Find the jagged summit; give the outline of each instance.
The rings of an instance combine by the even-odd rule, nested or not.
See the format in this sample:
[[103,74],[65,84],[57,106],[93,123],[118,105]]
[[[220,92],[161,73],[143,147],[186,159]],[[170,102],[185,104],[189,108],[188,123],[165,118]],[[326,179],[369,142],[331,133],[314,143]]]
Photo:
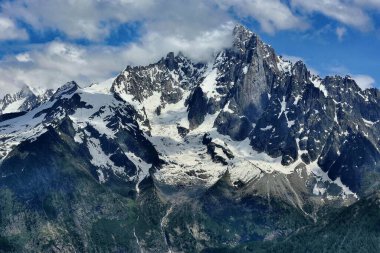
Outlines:
[[21,88],[21,90],[14,94],[6,94],[0,101],[0,115],[3,114],[21,112],[28,111],[49,100],[53,93],[52,89],[45,90],[44,92],[40,92],[37,94],[28,86],[26,85]]
[[[244,43],[250,40],[254,34],[252,31],[251,31],[246,27],[240,24],[238,24],[234,27],[233,31],[234,43]],[[257,37],[256,34],[255,37]]]
[[34,94],[31,89],[28,85],[24,85],[21,89],[19,93],[17,93],[21,95],[19,96],[29,96],[33,94]]
[[54,93],[58,93],[65,90],[76,87],[79,88],[79,86],[73,81],[71,81],[59,88],[55,91],[52,89],[34,89],[28,86],[29,85],[24,85],[19,91],[13,94],[6,94],[0,101],[0,115],[10,113],[25,112],[30,110],[44,103],[50,99],[54,94]]
[[81,88],[80,87],[75,81],[71,81],[69,82],[68,82],[56,90],[53,96],[56,97],[58,97],[64,94],[68,93],[72,93],[77,90]]

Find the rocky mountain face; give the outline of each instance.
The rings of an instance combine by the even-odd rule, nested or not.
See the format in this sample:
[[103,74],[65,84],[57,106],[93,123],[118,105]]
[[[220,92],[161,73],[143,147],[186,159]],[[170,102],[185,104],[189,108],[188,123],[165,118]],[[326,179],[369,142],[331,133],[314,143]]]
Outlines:
[[6,94],[0,101],[0,115],[4,114],[17,113],[28,111],[49,100],[55,90],[50,89],[45,91],[40,94],[35,94],[27,85],[18,92],[14,94]]
[[[195,63],[183,55],[170,53],[155,64],[126,68],[115,78],[82,89],[73,81],[35,102],[24,103],[33,96],[22,90],[17,96],[2,99],[2,113],[6,112],[9,104],[25,99],[16,110],[25,113],[0,115],[0,248],[7,252],[36,252],[207,252],[280,249],[286,246],[296,252],[306,252],[299,244],[282,244],[283,239],[297,243],[298,238],[313,238],[314,242],[327,233],[326,226],[341,231],[344,222],[337,224],[334,217],[346,217],[363,229],[367,223],[377,219],[376,213],[379,209],[377,198],[380,187],[380,92],[376,89],[361,90],[351,77],[327,77],[323,79],[310,73],[302,62],[291,63],[276,55],[275,51],[255,34],[240,25],[233,30],[233,45],[219,52],[211,62]],[[368,204],[373,210],[367,219],[357,219],[353,213],[365,215]],[[379,236],[367,238],[371,245],[380,245]],[[335,237],[343,243],[344,238]]]

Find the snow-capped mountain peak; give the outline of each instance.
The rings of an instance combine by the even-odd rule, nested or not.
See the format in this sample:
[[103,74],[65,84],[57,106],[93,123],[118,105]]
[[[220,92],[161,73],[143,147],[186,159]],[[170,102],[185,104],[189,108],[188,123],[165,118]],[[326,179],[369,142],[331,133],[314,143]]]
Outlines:
[[44,90],[45,91],[40,90],[37,92],[32,88],[27,85],[25,85],[17,92],[13,94],[6,94],[0,101],[0,114],[14,113],[26,111],[30,110],[43,103],[49,99],[52,95],[53,91],[52,89]]
[[[184,242],[191,237],[191,245],[201,245],[186,252],[197,252],[205,247],[238,241],[263,239],[295,233],[306,224],[316,224],[328,209],[342,207],[358,201],[366,202],[366,195],[377,189],[380,169],[380,92],[376,89],[361,90],[351,78],[338,76],[321,78],[310,73],[303,62],[292,63],[279,56],[255,34],[241,25],[233,30],[234,45],[217,53],[211,62],[194,62],[182,54],[170,53],[157,62],[146,66],[128,66],[116,77],[82,88],[72,80],[55,91],[38,96],[26,88],[14,95],[7,95],[0,104],[3,108],[0,117],[0,181],[13,189],[17,197],[40,212],[51,224],[60,224],[61,212],[75,213],[81,219],[94,219],[95,223],[68,221],[68,229],[81,229],[84,225],[99,240],[98,227],[108,229],[114,218],[123,215],[123,224],[118,231],[128,231],[128,247],[137,251],[162,252],[172,248],[179,252],[189,245]],[[55,196],[79,200],[71,205],[53,209],[54,203],[61,200]],[[42,233],[56,230],[50,225]],[[116,233],[106,242],[118,240]],[[65,233],[63,229],[53,234]]]

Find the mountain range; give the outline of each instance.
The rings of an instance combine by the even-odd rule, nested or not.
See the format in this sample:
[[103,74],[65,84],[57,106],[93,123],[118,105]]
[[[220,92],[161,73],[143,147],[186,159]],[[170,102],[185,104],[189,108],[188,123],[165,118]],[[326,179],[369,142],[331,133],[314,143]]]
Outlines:
[[274,49],[245,27],[238,25],[233,29],[233,45],[221,51],[209,62],[195,62],[181,53],[170,53],[157,62],[146,66],[128,66],[114,78],[82,88],[73,81],[37,96],[27,87],[14,95],[6,95],[0,102],[0,252],[380,252],[380,91],[374,88],[362,90],[351,77],[329,76],[323,78],[312,74],[301,61],[293,63],[277,55]]

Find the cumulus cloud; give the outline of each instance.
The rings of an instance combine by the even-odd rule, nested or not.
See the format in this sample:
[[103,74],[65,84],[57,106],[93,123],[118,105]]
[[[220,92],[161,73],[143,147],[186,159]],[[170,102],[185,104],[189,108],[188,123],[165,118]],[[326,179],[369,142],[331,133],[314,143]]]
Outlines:
[[169,31],[172,33],[180,33],[184,35],[190,36],[206,28],[214,27],[230,19],[226,13],[216,10],[210,1],[195,0],[190,3],[183,0],[176,1],[154,0],[99,0],[95,1],[91,0],[83,0],[79,1],[69,0],[65,1],[59,0],[51,0],[47,1],[41,0],[14,0],[12,1],[4,1],[1,5],[2,12],[28,24],[38,31],[43,31],[49,29],[54,31],[57,30],[72,39],[85,39],[98,41],[103,40],[109,36],[112,31],[116,29],[121,24],[132,22],[143,22],[145,29],[160,31]]
[[274,33],[275,31],[293,29],[306,29],[308,26],[307,22],[300,17],[295,15],[290,9],[290,8],[279,0],[268,0],[264,1],[256,0],[224,0],[219,1],[220,5],[225,8],[233,8],[240,17],[254,17],[260,24],[263,30],[268,33]]
[[[195,0],[190,3],[184,0],[175,1],[157,0],[117,0],[113,1],[103,0],[92,1],[88,0],[79,1],[69,0],[65,1],[55,0],[48,1],[36,0],[31,1],[21,0],[0,2],[1,11],[14,18],[31,26],[34,30],[42,33],[48,30],[57,31],[64,34],[69,40],[62,39],[43,44],[26,46],[25,51],[14,56],[6,55],[0,63],[0,87],[9,86],[1,90],[3,94],[7,90],[13,90],[25,84],[44,87],[56,87],[69,80],[75,80],[85,85],[91,82],[101,81],[120,71],[127,65],[141,65],[151,63],[166,55],[169,51],[182,52],[196,61],[206,61],[216,51],[231,44],[232,20],[226,12],[215,7],[214,0],[203,1]],[[104,41],[119,25],[131,22],[141,22],[140,38],[136,38],[133,43],[125,44],[119,42],[120,46],[110,46]],[[90,41],[90,45],[82,46],[75,43],[75,39],[85,39]],[[9,87],[11,83],[15,87]]]
[[376,0],[354,0],[354,3],[359,6],[361,6],[365,8],[375,8],[379,10],[380,10],[380,1]]
[[6,17],[2,16],[0,16],[0,40],[24,40],[28,39],[28,35],[26,31],[25,30],[18,27],[16,25],[12,20]]
[[121,24],[131,22],[143,22],[144,29],[181,34],[183,36],[191,36],[211,27],[215,27],[222,23],[233,20],[229,12],[231,8],[235,9],[237,15],[241,18],[251,17],[259,22],[264,32],[271,33],[281,30],[296,29],[305,29],[307,25],[306,21],[293,13],[287,5],[278,0],[268,0],[264,1],[256,0],[192,0],[191,2],[183,0],[174,1],[160,0],[96,0],[83,0],[79,1],[69,0],[65,1],[57,0],[46,1],[42,0],[15,0],[11,1],[5,1],[0,5],[2,12],[28,24],[38,31],[43,31],[47,29],[58,30],[73,39],[104,40],[115,29]]
[[375,83],[375,79],[373,77],[366,75],[351,75],[351,76],[362,90],[370,88],[373,88]]
[[149,6],[153,4],[153,1],[147,0],[136,1],[120,0],[115,0],[111,1],[101,0],[97,1],[87,0],[76,1],[72,0],[63,1],[57,0],[51,0],[47,1],[41,0],[16,0],[14,1],[4,1],[1,5],[2,12],[28,24],[38,31],[43,31],[47,29],[57,30],[74,39],[80,38],[84,38],[92,40],[97,40],[106,37],[117,24],[130,21],[138,17],[149,10]]
[[373,29],[373,23],[369,15],[359,6],[355,4],[351,1],[337,0],[327,0],[313,1],[295,0],[291,0],[291,5],[295,8],[302,12],[311,13],[319,13],[336,20],[346,25],[354,27],[363,31],[367,31]]
[[81,46],[61,41],[55,41],[34,47],[27,52],[21,53],[13,57],[9,56],[5,57],[0,64],[0,87],[5,87],[1,91],[2,95],[8,92],[13,92],[26,84],[35,87],[42,89],[51,88],[56,88],[68,81],[73,80],[77,81],[80,85],[85,86],[93,82],[98,82],[107,79],[121,71],[128,65],[143,65],[158,61],[162,57],[171,51],[177,53],[182,52],[195,61],[207,61],[212,57],[214,53],[222,49],[231,45],[233,23],[221,24],[217,29],[203,32],[191,39],[185,39],[181,36],[166,36],[156,33],[148,33],[138,42],[122,46],[107,46],[103,45]]
[[15,57],[17,61],[22,62],[28,62],[33,60],[30,57],[29,53],[19,53],[21,54],[17,54]]
[[195,61],[206,62],[217,52],[224,48],[228,47],[232,45],[232,35],[233,23],[229,22],[222,25],[216,29],[205,31],[192,38],[186,38],[180,35],[165,35],[155,32],[148,33],[137,43],[133,43],[129,46],[127,48],[124,54],[129,63],[133,65],[138,64],[143,65],[158,59],[167,53],[172,51],[176,53],[181,52]]

